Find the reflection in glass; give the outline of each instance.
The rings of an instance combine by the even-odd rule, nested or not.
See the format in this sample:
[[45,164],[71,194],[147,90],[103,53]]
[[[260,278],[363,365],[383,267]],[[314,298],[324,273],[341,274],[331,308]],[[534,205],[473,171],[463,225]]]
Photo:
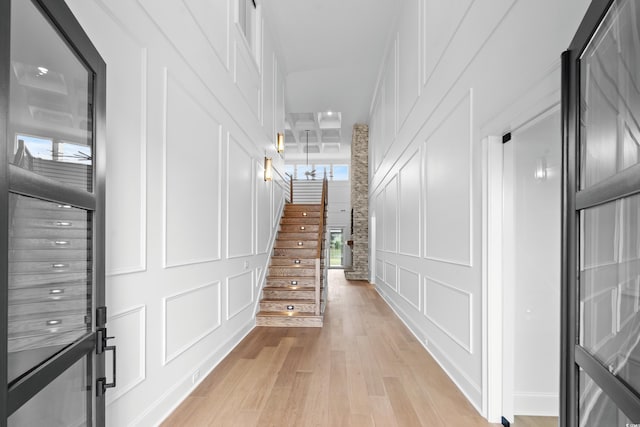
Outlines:
[[581,189],[590,187],[623,170],[638,163],[640,148],[640,57],[637,37],[640,20],[640,5],[636,1],[622,0],[614,3],[583,55],[581,61],[581,154],[582,158]]
[[87,211],[62,204],[44,201],[11,193],[9,205],[10,212],[9,225],[8,294],[9,298],[8,313],[8,381],[12,381],[37,366],[62,349],[91,331],[91,238],[91,216]]
[[636,390],[640,390],[640,215],[640,194],[584,210],[581,214],[582,236],[580,290],[580,344],[600,361],[608,369]]
[[579,426],[625,426],[632,422],[615,404],[592,379],[581,369],[579,380],[580,393],[579,398]]
[[92,395],[92,388],[90,382],[90,369],[87,363],[87,358],[85,357],[79,360],[10,416],[7,423],[8,427],[36,426],[61,427],[90,425],[88,418],[88,410]]
[[11,8],[12,20],[21,24],[11,26],[11,62],[9,132],[8,156],[12,164],[57,181],[92,191],[92,106],[93,76],[67,45],[62,38],[30,1],[14,1]]

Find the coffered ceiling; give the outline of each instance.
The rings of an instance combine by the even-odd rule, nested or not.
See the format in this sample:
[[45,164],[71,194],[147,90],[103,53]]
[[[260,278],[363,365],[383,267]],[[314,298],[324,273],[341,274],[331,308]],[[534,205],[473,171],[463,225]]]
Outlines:
[[332,155],[343,158],[350,150],[352,128],[355,123],[367,123],[373,92],[388,41],[403,0],[262,0],[264,14],[286,76],[286,130],[287,154],[307,153],[306,130],[309,130],[309,155],[319,154],[326,158]]

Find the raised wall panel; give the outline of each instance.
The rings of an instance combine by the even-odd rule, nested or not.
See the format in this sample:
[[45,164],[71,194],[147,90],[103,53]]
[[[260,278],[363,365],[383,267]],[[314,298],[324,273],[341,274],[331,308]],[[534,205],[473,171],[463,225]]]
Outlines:
[[219,0],[215,1],[201,0],[182,0],[189,10],[201,31],[202,31],[209,42],[212,48],[223,64],[228,67],[229,26],[230,0]]
[[[110,404],[144,381],[146,376],[146,306],[138,306],[109,316],[108,323],[108,334],[116,337],[108,344],[117,346],[118,352],[118,360],[126,361],[126,363],[118,363],[117,377],[118,385],[112,392],[107,394],[107,404]],[[106,366],[112,366],[113,360],[106,360]],[[112,358],[110,351],[106,357]]]
[[276,85],[275,81],[276,59],[271,40],[269,37],[263,38],[262,73],[262,117],[261,117],[264,130],[268,141],[271,141],[275,146],[276,132],[284,132],[284,129],[276,129],[275,124],[275,93]]
[[424,0],[424,29],[423,33],[424,37],[424,43],[422,44],[424,51],[424,67],[423,78],[425,82],[429,79],[434,70],[446,49],[460,27],[460,24],[464,18],[467,11],[474,0],[460,0],[453,2],[444,2],[432,0]]
[[397,62],[397,39],[395,39],[388,55],[385,69],[384,84],[384,108],[383,112],[384,126],[384,137],[381,143],[382,153],[385,154],[395,139],[397,128],[397,82],[396,78]]
[[[234,43],[234,64],[235,76],[234,80],[242,95],[254,115],[255,119],[260,120],[260,113],[261,97],[260,93],[261,87],[259,69],[248,47],[242,39]],[[240,39],[242,36],[238,36]]]
[[251,255],[253,251],[252,228],[255,223],[253,219],[254,212],[253,207],[253,161],[248,153],[237,140],[230,136],[228,140],[227,177],[227,230],[228,234],[227,241],[227,258]]
[[422,227],[421,204],[422,187],[421,168],[421,159],[420,152],[418,149],[401,168],[399,174],[399,218],[398,222],[399,232],[399,253],[420,257],[420,239]]
[[275,129],[284,129],[285,123],[285,80],[283,72],[276,58],[274,61],[274,76],[275,82],[274,91],[275,107],[274,111]]
[[371,162],[373,166],[372,171],[373,172],[377,171],[383,159],[384,155],[383,142],[384,144],[384,124],[383,120],[384,110],[384,85],[380,87],[380,91],[375,102],[375,106],[372,115],[373,118],[370,125],[369,132],[369,145],[372,157]]
[[147,91],[147,51],[107,9],[96,8],[95,12],[103,25],[92,29],[91,39],[109,66],[107,77],[107,87],[111,89],[107,97],[107,132],[109,136],[106,146],[107,154],[107,173],[109,180],[106,190],[106,227],[109,237],[106,241],[106,275],[115,275],[143,271],[146,267],[146,203]]
[[472,139],[472,94],[470,90],[426,141],[425,146],[426,165],[425,169],[426,183],[426,220],[425,255],[429,259],[471,267],[472,223],[471,159]]
[[164,298],[164,316],[163,320],[164,340],[163,364],[166,364],[193,346],[220,326],[221,320],[220,282],[215,282],[187,290],[168,297]]
[[248,271],[238,275],[229,277],[227,279],[227,319],[231,319],[243,310],[251,305],[254,300],[253,277],[253,271]]
[[385,280],[384,262],[380,259],[376,259],[375,263],[377,283],[379,284],[384,282]]
[[425,280],[425,316],[452,340],[468,352],[472,354],[472,332],[473,328],[472,321],[472,294],[468,292],[428,277]]
[[393,289],[393,290],[397,291],[397,268],[394,264],[387,262],[385,262],[385,278],[387,285]]
[[220,162],[222,129],[218,122],[194,95],[184,89],[178,79],[167,73],[165,77],[165,95],[164,106],[165,132],[164,136],[165,236],[164,242],[165,254],[165,266],[170,267],[216,260],[220,258]]
[[255,163],[256,189],[256,220],[257,218],[256,235],[257,253],[266,253],[268,248],[272,227],[272,193],[274,184],[273,181],[265,182],[263,178],[264,168],[263,164]]
[[423,0],[408,0],[404,4],[400,20],[398,36],[398,123],[400,128],[419,97],[421,85],[420,70],[420,61],[422,56],[420,50],[420,2]]
[[421,310],[420,285],[420,278],[419,274],[410,270],[400,267],[399,266],[398,279],[398,293],[410,304],[419,311]]
[[376,225],[376,250],[384,250],[385,246],[384,223],[385,217],[384,213],[385,203],[385,193],[386,192],[382,191],[375,198]]
[[387,185],[385,188],[385,197],[384,212],[383,216],[384,220],[384,246],[387,251],[393,252],[397,252],[397,228],[398,192],[397,177],[394,177]]

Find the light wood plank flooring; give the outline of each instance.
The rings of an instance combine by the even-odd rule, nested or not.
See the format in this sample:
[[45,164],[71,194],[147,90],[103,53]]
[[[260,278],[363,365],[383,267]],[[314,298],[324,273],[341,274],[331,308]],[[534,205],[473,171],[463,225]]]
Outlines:
[[405,326],[395,315],[370,284],[345,280],[342,270],[329,270],[329,299],[323,328],[289,328],[257,327],[216,367],[162,425],[167,426],[397,426],[463,426],[467,427],[492,426],[481,417]]

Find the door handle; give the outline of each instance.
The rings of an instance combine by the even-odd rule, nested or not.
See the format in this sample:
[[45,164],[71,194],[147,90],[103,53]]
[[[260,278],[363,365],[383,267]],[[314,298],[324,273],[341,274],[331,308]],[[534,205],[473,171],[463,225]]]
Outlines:
[[106,377],[97,378],[96,396],[103,396],[108,388],[116,388],[116,350],[116,346],[114,345],[109,346],[105,345],[107,340],[115,338],[113,337],[106,337],[106,336],[102,338],[103,343],[102,348],[102,352],[113,351],[112,366],[112,382],[108,382]]

